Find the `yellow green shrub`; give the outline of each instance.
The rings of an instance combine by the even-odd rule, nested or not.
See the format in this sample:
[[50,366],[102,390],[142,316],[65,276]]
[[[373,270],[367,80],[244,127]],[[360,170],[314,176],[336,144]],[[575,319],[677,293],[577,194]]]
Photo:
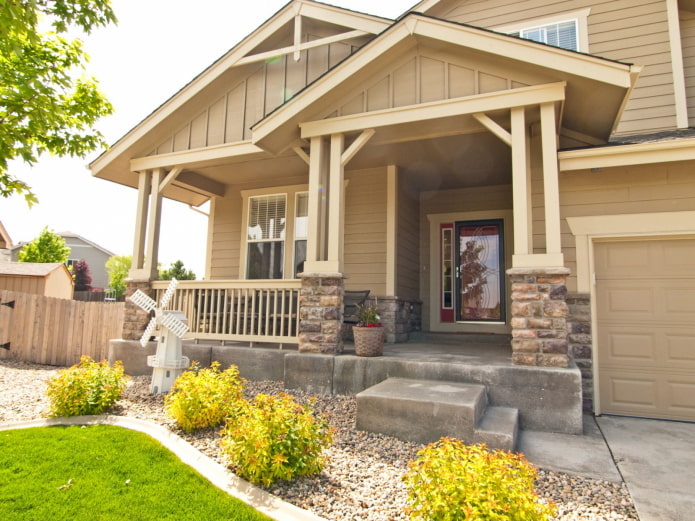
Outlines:
[[88,356],[82,356],[79,363],[69,368],[59,371],[57,375],[48,381],[47,394],[50,404],[49,415],[55,417],[60,416],[67,417],[72,416],[101,414],[113,405],[120,397],[125,388],[128,377],[124,375],[124,369],[121,361],[116,361],[111,367],[106,360],[96,362]]
[[197,362],[193,362],[188,370],[184,371],[175,381],[170,392],[165,398],[165,407],[167,412],[185,432],[192,432],[198,429],[212,427],[222,424],[224,420],[234,413],[243,399],[245,380],[239,376],[238,366],[231,365],[225,371],[220,371],[220,363],[215,361],[209,368],[201,368]]
[[498,450],[490,451],[484,444],[468,445],[457,439],[443,438],[418,452],[419,459],[409,462],[409,471],[403,478],[408,491],[408,513],[412,521],[547,521],[555,514],[555,505],[541,503],[533,488],[537,470],[521,455]]
[[332,443],[333,431],[322,416],[314,414],[310,406],[297,404],[291,395],[282,393],[277,396],[260,394],[252,401],[244,404],[235,418],[230,419],[222,433],[221,447],[235,473],[255,484],[268,486],[278,479],[289,481],[295,477],[315,474],[321,471],[325,462],[321,452]]

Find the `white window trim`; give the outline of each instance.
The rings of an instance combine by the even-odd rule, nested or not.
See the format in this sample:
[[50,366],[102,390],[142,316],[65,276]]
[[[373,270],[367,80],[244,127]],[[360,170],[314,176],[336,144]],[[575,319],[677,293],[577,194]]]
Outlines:
[[248,233],[248,223],[249,201],[251,197],[278,195],[286,195],[286,215],[283,262],[283,279],[293,278],[294,272],[293,264],[294,258],[294,223],[296,199],[296,194],[300,192],[304,192],[308,191],[308,185],[289,185],[291,186],[274,187],[261,189],[243,190],[240,192],[242,197],[242,213],[241,234],[242,244],[240,249],[239,276],[239,280],[247,280]]
[[592,8],[587,8],[571,12],[566,12],[546,17],[527,20],[501,26],[491,27],[492,30],[502,33],[514,33],[547,25],[576,20],[578,33],[577,38],[578,52],[589,53],[588,22],[588,17]]

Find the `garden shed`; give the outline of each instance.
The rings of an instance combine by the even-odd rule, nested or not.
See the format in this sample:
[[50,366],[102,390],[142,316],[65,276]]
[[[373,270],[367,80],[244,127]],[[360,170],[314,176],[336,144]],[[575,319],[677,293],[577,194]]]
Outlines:
[[57,298],[72,299],[74,286],[72,277],[66,266],[61,263],[36,263],[6,262],[0,264],[0,290],[6,290]]

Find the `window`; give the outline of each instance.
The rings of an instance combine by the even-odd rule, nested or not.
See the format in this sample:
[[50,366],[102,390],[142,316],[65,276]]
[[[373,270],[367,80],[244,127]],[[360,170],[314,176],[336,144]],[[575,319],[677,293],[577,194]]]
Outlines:
[[502,26],[490,27],[496,32],[508,34],[531,40],[537,41],[562,48],[586,53],[590,53],[588,33],[588,18],[591,13],[591,8],[585,8],[574,11],[560,13],[540,18],[530,19]]
[[308,192],[296,193],[295,207],[294,242],[294,275],[295,277],[304,270],[304,263],[306,259],[308,228]]
[[286,194],[250,197],[248,207],[247,236],[247,279],[283,279],[283,271],[286,213]]
[[520,30],[512,35],[566,49],[575,51],[579,51],[578,42],[578,29],[576,20],[569,20]]

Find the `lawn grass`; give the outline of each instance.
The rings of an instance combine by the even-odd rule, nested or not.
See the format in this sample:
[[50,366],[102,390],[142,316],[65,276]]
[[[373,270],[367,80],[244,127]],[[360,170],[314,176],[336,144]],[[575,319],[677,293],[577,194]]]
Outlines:
[[120,427],[105,425],[87,426],[58,426],[0,431],[0,520],[27,521],[138,520],[217,521],[224,520],[247,521],[268,521],[269,518],[214,486],[158,442],[145,434]]

